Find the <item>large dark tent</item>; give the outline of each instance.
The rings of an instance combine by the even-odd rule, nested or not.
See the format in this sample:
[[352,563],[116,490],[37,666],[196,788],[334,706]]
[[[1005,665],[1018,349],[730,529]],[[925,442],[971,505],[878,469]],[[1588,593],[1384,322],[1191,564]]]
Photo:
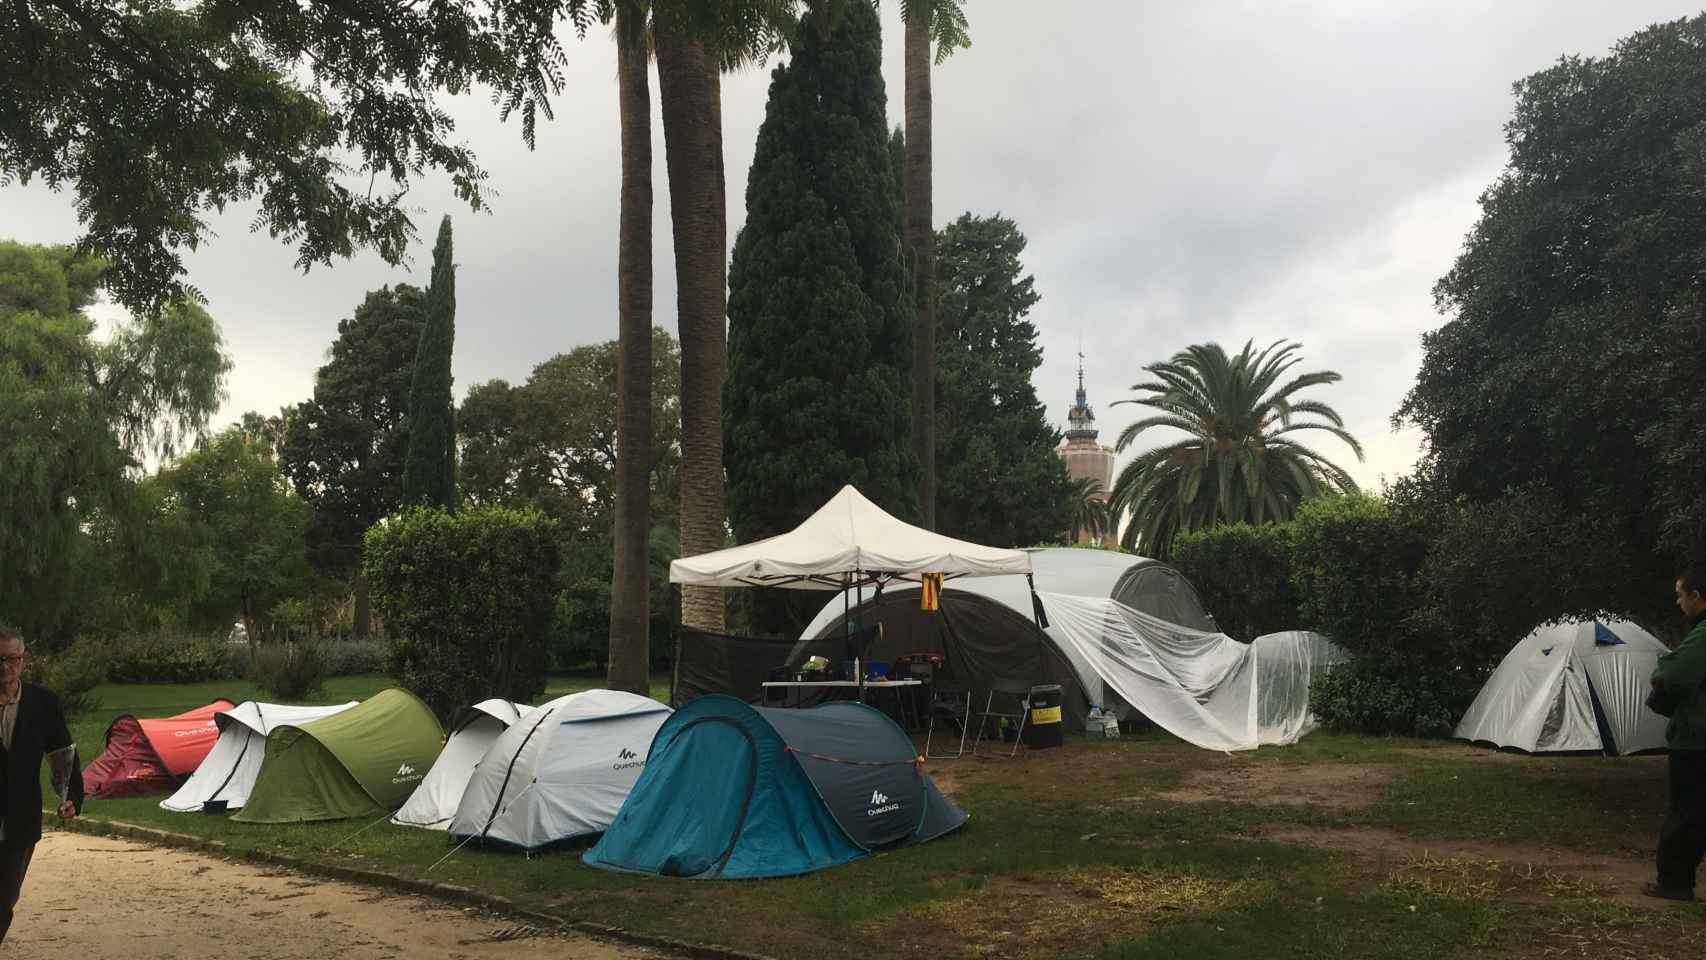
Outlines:
[[732,879],[796,875],[848,863],[883,850],[932,840],[964,824],[967,816],[941,794],[927,776],[910,738],[881,712],[859,703],[832,703],[802,710],[753,707],[730,696],[712,695],[699,698],[673,714],[656,733],[645,768],[611,826],[582,860],[604,869],[705,879]]

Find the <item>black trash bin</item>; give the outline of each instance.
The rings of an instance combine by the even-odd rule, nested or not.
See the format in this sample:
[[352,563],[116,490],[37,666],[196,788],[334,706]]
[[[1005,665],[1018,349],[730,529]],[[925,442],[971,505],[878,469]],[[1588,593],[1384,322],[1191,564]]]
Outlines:
[[1032,687],[1028,695],[1029,713],[1023,733],[1023,739],[1027,746],[1033,749],[1061,747],[1064,740],[1062,717],[1062,687],[1058,684],[1039,684]]

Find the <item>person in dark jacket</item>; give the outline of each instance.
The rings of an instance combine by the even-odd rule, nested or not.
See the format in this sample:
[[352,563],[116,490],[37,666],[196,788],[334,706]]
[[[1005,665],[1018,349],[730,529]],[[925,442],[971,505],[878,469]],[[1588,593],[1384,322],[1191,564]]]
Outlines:
[[84,791],[75,749],[59,702],[53,691],[21,681],[25,659],[24,638],[18,629],[0,624],[0,943],[4,942],[35,847],[41,836],[43,805],[40,771],[44,758],[49,761],[59,817],[75,817],[80,811]]
[[1656,851],[1657,881],[1643,885],[1642,892],[1649,896],[1678,900],[1695,900],[1696,871],[1706,854],[1706,566],[1698,566],[1682,574],[1675,583],[1676,602],[1689,623],[1689,633],[1675,650],[1660,657],[1652,677],[1652,690],[1647,705],[1670,719],[1665,733],[1669,756],[1667,809]]

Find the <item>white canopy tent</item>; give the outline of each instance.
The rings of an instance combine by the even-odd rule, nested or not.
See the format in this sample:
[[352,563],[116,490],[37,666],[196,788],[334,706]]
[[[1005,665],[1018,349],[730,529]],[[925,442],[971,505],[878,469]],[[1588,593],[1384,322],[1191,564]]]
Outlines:
[[1493,672],[1454,732],[1458,738],[1531,752],[1598,751],[1625,754],[1664,747],[1666,720],[1646,707],[1644,702],[1657,658],[1668,651],[1649,632],[1626,620],[1572,622],[1542,626],[1517,643]]
[[649,698],[621,691],[591,690],[560,697],[533,710],[498,737],[472,772],[448,829],[452,839],[471,838],[530,851],[565,840],[600,832],[610,825],[644,767],[655,732],[672,712],[669,707]]
[[1318,634],[1296,631],[1266,635],[1247,645],[1222,634],[1189,629],[1148,615],[1109,598],[1042,593],[1052,623],[1049,633],[1067,656],[1087,693],[1109,688],[1163,729],[1199,747],[1229,751],[1294,743],[1316,725],[1307,707],[1311,680],[1347,657],[1340,648]]
[[925,574],[940,574],[945,578],[1032,573],[1030,556],[1026,551],[989,547],[947,537],[900,521],[882,510],[849,485],[842,488],[830,501],[789,532],[752,543],[672,561],[670,575],[671,583],[701,586],[763,586],[799,589],[834,590],[898,580],[920,582]]
[[236,810],[245,805],[265,757],[267,736],[276,726],[297,725],[336,714],[357,705],[357,701],[327,706],[292,706],[246,701],[231,710],[216,712],[214,719],[220,730],[219,738],[194,774],[171,796],[160,802],[160,808],[175,812],[199,812],[209,803],[223,803],[226,810]]
[[406,802],[390,820],[394,824],[446,831],[477,765],[505,730],[531,713],[534,708],[495,697],[463,709],[453,724],[444,748],[429,771]]

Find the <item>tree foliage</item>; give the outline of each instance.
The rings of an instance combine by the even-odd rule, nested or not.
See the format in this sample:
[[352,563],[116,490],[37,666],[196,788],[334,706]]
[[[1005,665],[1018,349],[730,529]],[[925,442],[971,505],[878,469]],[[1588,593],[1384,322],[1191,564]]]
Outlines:
[[364,563],[378,610],[387,623],[391,644],[389,671],[447,721],[461,707],[495,696],[530,703],[544,690],[546,665],[545,636],[552,615],[561,560],[556,523],[538,512],[483,505],[454,515],[440,508],[414,507],[375,526],[367,533]]
[[328,361],[316,373],[312,398],[286,411],[280,465],[312,510],[309,533],[310,556],[317,568],[331,576],[348,577],[359,565],[362,536],[375,521],[397,510],[402,502],[402,475],[408,439],[409,398],[425,309],[423,292],[407,284],[370,291],[350,317],[340,320]]
[[424,298],[420,345],[416,351],[409,405],[408,444],[403,473],[403,503],[407,505],[438,506],[454,511],[459,503],[456,490],[454,406],[452,368],[455,325],[455,270],[451,219],[447,216],[442,220],[434,250],[431,282]]
[[1422,369],[1397,418],[1426,432],[1426,473],[1447,495],[1490,504],[1518,489],[1542,496],[1583,524],[1609,523],[1611,536],[1594,549],[1625,576],[1579,582],[1567,607],[1604,607],[1654,620],[1666,616],[1668,577],[1706,551],[1706,443],[1696,421],[1706,399],[1706,319],[1698,283],[1706,256],[1706,15],[1648,28],[1619,42],[1606,58],[1569,57],[1517,83],[1515,111],[1506,126],[1508,166],[1481,197],[1482,213],[1452,269],[1435,287],[1436,304],[1451,319],[1425,337]]
[[303,269],[370,247],[391,263],[401,262],[414,231],[403,201],[413,181],[430,171],[446,174],[459,198],[478,210],[488,201],[487,174],[470,148],[459,140],[438,96],[489,88],[502,115],[520,114],[522,136],[531,146],[538,114],[551,115],[549,97],[561,91],[566,59],[554,32],[561,17],[582,33],[612,6],[607,0],[481,0],[475,3],[398,4],[385,0],[296,3],[279,0],[194,0],[179,4],[109,0],[17,0],[0,13],[0,184],[39,179],[55,189],[72,188],[86,232],[82,244],[117,265],[110,281],[121,303],[150,308],[181,291],[182,253],[211,239],[206,213],[244,203],[259,206],[252,226],[294,246]]
[[938,529],[949,535],[992,545],[1021,546],[1057,539],[1072,525],[1068,510],[1072,495],[1068,474],[1055,450],[1060,439],[1036,393],[1032,378],[1043,357],[1028,311],[1041,299],[1021,260],[1027,240],[1013,220],[1000,216],[977,217],[967,213],[938,232],[936,258],[939,333],[936,353],[938,500]]
[[1191,346],[1168,360],[1143,367],[1156,379],[1132,385],[1136,398],[1118,401],[1159,411],[1126,427],[1118,436],[1117,449],[1124,452],[1141,433],[1160,427],[1184,432],[1186,438],[1145,450],[1122,469],[1114,484],[1110,505],[1116,516],[1131,512],[1121,545],[1161,559],[1168,556],[1172,539],[1180,532],[1200,529],[1220,523],[1284,521],[1294,515],[1308,497],[1357,489],[1349,473],[1301,441],[1299,432],[1321,431],[1346,443],[1360,460],[1362,447],[1343,427],[1342,417],[1328,404],[1295,396],[1303,390],[1340,381],[1336,371],[1311,372],[1280,381],[1299,361],[1298,344],[1278,342],[1258,352],[1250,342],[1234,357],[1213,343]]
[[203,308],[176,301],[161,311],[121,325],[104,341],[95,339],[95,324],[84,312],[95,300],[106,273],[104,265],[60,247],[39,247],[0,241],[0,518],[0,619],[18,623],[32,636],[49,635],[74,628],[87,584],[75,561],[87,552],[87,530],[102,524],[125,526],[131,522],[135,473],[146,453],[168,456],[206,425],[220,403],[223,378],[229,368],[218,327]]
[[250,438],[241,428],[231,426],[145,481],[143,495],[152,507],[146,519],[148,546],[144,551],[156,573],[143,592],[166,624],[224,633],[240,618],[251,638],[260,638],[270,629],[273,609],[281,601],[310,593],[314,580],[305,554],[309,507],[290,488],[267,445]]
[[1292,557],[1296,523],[1252,525],[1228,524],[1180,534],[1174,541],[1170,562],[1194,586],[1206,609],[1212,612],[1224,633],[1247,642],[1265,634],[1301,628],[1303,621],[1298,612],[1297,592],[1292,582]]
[[747,188],[748,219],[737,240],[730,272],[728,374],[723,393],[729,513],[737,540],[749,542],[795,526],[845,484],[853,484],[879,505],[905,518],[915,516],[917,465],[909,446],[910,297],[899,245],[899,188],[890,160],[881,67],[880,29],[874,9],[852,2],[830,32],[807,28],[789,63],[775,68]]

